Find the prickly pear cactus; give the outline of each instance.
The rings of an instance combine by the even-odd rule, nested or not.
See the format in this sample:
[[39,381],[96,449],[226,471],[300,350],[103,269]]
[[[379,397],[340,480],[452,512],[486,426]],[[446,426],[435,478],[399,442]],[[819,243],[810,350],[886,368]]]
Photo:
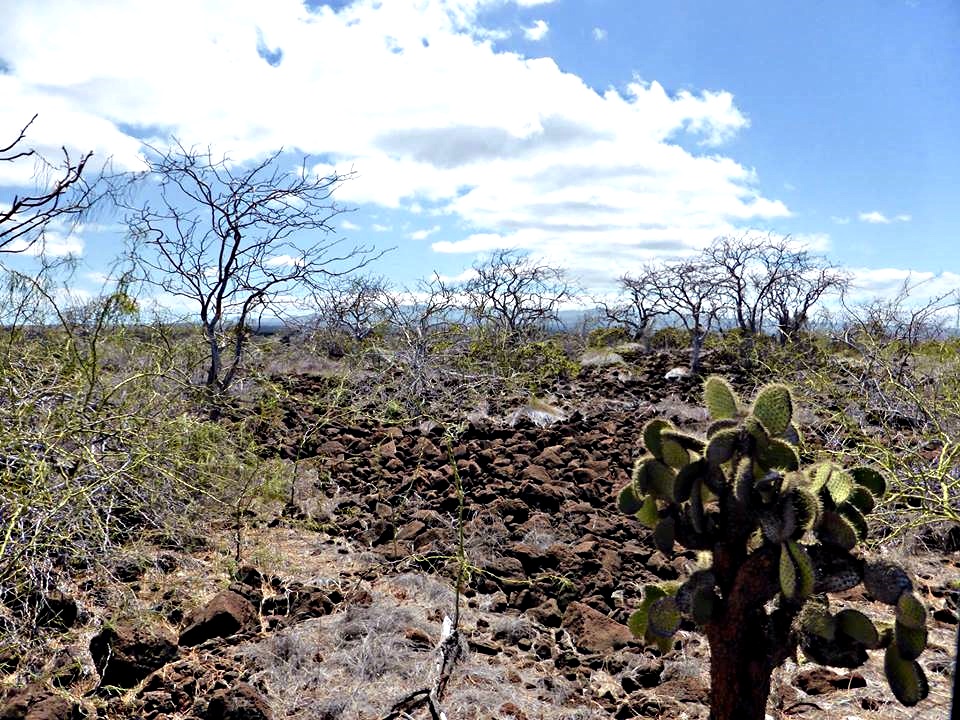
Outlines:
[[[698,552],[709,561],[682,583],[648,586],[629,624],[634,634],[667,651],[684,619],[706,632],[714,659],[711,670],[713,683],[748,683],[748,673],[714,667],[721,663],[748,663],[766,697],[770,672],[800,647],[808,658],[826,664],[857,668],[867,660],[867,650],[883,649],[886,675],[894,695],[904,705],[914,705],[928,695],[927,681],[917,659],[927,643],[926,612],[904,570],[890,562],[866,562],[856,551],[868,534],[867,518],[887,489],[883,474],[870,467],[845,468],[830,461],[801,467],[801,436],[793,421],[793,398],[787,386],[773,383],[760,389],[750,407],[743,404],[727,381],[711,376],[704,384],[704,401],[712,421],[703,438],[682,432],[663,419],[651,420],[643,430],[644,453],[636,462],[631,482],[619,491],[618,507],[652,529],[654,542],[665,553],[678,546]],[[866,615],[850,608],[832,612],[827,596],[862,583],[873,598],[894,607],[893,627],[879,630]],[[745,712],[735,690],[713,688],[712,707],[716,718]],[[749,658],[763,652],[768,661],[760,666]]]

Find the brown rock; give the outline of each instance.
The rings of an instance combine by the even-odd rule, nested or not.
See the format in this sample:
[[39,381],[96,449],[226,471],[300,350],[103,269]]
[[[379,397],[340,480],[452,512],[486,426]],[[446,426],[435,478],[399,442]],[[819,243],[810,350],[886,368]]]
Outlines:
[[498,713],[498,717],[506,719],[507,718],[512,718],[512,720],[527,720],[527,716],[523,712],[518,706],[511,702],[506,702],[500,706]]
[[534,460],[538,465],[546,467],[557,468],[564,466],[566,463],[563,458],[563,446],[555,445],[544,449]]
[[187,619],[187,626],[180,635],[179,642],[180,646],[193,646],[215,637],[226,637],[242,630],[254,631],[260,628],[259,615],[253,605],[246,599],[234,592],[227,590],[218,594],[204,607],[190,614]]
[[554,628],[560,626],[563,618],[562,614],[555,599],[550,598],[537,607],[529,609],[526,613],[531,619],[545,626]]
[[530,465],[521,472],[521,479],[542,484],[547,484],[552,482],[552,478],[549,472],[543,467],[539,465]]
[[604,653],[626,646],[633,638],[632,634],[626,626],[611,619],[602,613],[580,602],[573,602],[567,608],[562,620],[562,626],[573,636],[575,644],[582,650],[593,653]]
[[820,695],[832,693],[837,690],[864,687],[866,683],[862,675],[855,672],[842,675],[826,668],[816,667],[798,672],[794,679],[794,685],[809,695]]
[[205,720],[272,720],[273,716],[271,709],[262,695],[249,685],[241,682],[231,688],[219,691],[213,695],[208,706]]
[[105,627],[90,640],[90,653],[101,679],[101,685],[108,685],[126,688],[134,687],[149,674],[174,660],[177,655],[177,645],[173,640],[157,629],[145,627],[133,627],[129,625],[121,625],[114,627]]
[[413,520],[401,528],[396,535],[396,540],[401,541],[406,541],[411,540],[421,533],[426,527],[425,523],[419,520]]
[[14,692],[0,708],[0,720],[73,720],[78,706],[59,695],[38,684],[31,684],[18,691]]

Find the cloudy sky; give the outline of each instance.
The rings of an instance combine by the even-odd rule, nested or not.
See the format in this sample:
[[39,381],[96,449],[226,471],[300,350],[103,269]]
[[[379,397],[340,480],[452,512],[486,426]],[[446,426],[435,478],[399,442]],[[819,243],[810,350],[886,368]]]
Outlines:
[[[62,145],[135,169],[143,140],[159,146],[175,136],[187,145],[210,145],[242,162],[285,147],[293,158],[308,154],[317,171],[354,170],[357,176],[339,189],[336,199],[355,210],[337,221],[345,240],[396,248],[375,269],[405,283],[436,271],[455,277],[483,253],[502,247],[520,248],[569,269],[593,288],[651,259],[687,254],[716,236],[749,230],[790,234],[852,269],[870,291],[888,291],[910,272],[939,289],[960,285],[957,219],[960,205],[960,5],[954,0],[494,0],[166,0],[34,0],[5,3],[0,37],[0,146],[37,112],[28,140],[54,158]],[[122,224],[106,220],[58,242],[82,256],[92,278],[123,248]],[[30,165],[0,165],[0,203],[30,179]]]

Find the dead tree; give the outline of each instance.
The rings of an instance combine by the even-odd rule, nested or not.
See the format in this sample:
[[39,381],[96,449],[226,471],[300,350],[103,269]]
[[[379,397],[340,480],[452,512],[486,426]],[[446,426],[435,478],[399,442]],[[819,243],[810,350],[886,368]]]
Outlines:
[[59,164],[52,164],[38,155],[35,149],[25,146],[27,131],[36,119],[35,114],[12,142],[0,149],[0,162],[14,163],[32,158],[40,164],[39,177],[49,176],[53,179],[33,195],[15,195],[9,206],[0,210],[0,253],[15,253],[28,251],[42,239],[44,231],[50,223],[56,220],[77,220],[92,207],[97,198],[94,190],[95,184],[87,183],[84,173],[93,154],[89,151],[74,161],[66,148],[62,147],[63,159]]
[[657,318],[666,315],[669,311],[657,289],[656,277],[659,270],[652,266],[647,266],[635,274],[625,274],[619,278],[618,283],[622,291],[613,303],[602,299],[596,301],[598,309],[605,321],[626,330],[633,341],[642,342],[647,347],[649,343],[649,332]]
[[695,374],[699,373],[704,341],[714,325],[723,307],[718,290],[716,275],[708,264],[694,260],[670,263],[655,272],[650,272],[650,287],[659,304],[687,330],[690,338],[690,371]]
[[250,335],[250,325],[259,321],[265,312],[278,313],[283,302],[291,302],[325,278],[355,271],[372,259],[370,249],[341,244],[330,221],[343,210],[332,201],[333,192],[348,176],[335,173],[323,177],[310,172],[305,159],[297,170],[282,170],[282,150],[274,153],[250,166],[239,166],[227,157],[214,158],[210,149],[199,150],[176,143],[167,151],[152,151],[144,178],[155,183],[155,193],[142,206],[130,206],[127,221],[137,263],[144,272],[144,280],[194,308],[210,355],[204,384],[214,396],[224,392],[236,378]]
[[528,256],[512,250],[499,250],[488,259],[473,266],[474,275],[459,289],[469,312],[479,325],[489,328],[507,338],[515,338],[525,336],[559,320],[559,312],[563,304],[574,297],[575,292],[562,269],[538,262]]

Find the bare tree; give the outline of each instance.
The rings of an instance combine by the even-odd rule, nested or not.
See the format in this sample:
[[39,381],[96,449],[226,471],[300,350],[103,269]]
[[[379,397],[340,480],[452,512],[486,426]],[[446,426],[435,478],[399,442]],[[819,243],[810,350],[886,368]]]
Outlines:
[[538,262],[525,255],[512,250],[498,250],[488,260],[473,265],[474,275],[461,288],[469,312],[479,324],[490,327],[510,337],[523,336],[559,320],[558,314],[564,302],[574,298],[575,292],[562,269]]
[[311,306],[317,313],[312,325],[316,328],[330,334],[330,339],[335,342],[345,337],[353,341],[359,341],[369,337],[376,327],[387,320],[384,297],[390,292],[389,284],[385,277],[379,276],[353,274],[353,275],[334,277],[313,290]]
[[690,369],[693,374],[699,373],[703,345],[723,306],[718,289],[716,274],[710,265],[695,260],[670,263],[656,271],[650,270],[648,274],[651,289],[660,305],[672,316],[676,318],[689,333],[691,342]]
[[623,291],[613,304],[601,299],[595,301],[604,320],[621,327],[628,331],[634,341],[639,341],[647,345],[649,341],[649,332],[655,320],[669,312],[658,289],[657,277],[658,269],[652,266],[646,266],[634,275],[628,273],[620,277],[618,282]]
[[131,207],[127,220],[136,260],[145,273],[145,280],[196,309],[209,354],[205,385],[215,395],[229,388],[239,369],[249,337],[249,325],[325,278],[352,272],[371,260],[370,249],[342,245],[329,221],[342,211],[332,200],[333,191],[349,176],[335,174],[320,177],[310,172],[305,161],[295,170],[281,170],[281,150],[250,166],[242,168],[225,157],[215,159],[210,150],[187,148],[178,142],[169,150],[152,152],[145,177],[156,182],[156,202]]
[[726,305],[732,311],[738,327],[747,335],[754,335],[762,330],[765,312],[769,303],[769,295],[781,276],[780,258],[788,251],[785,242],[777,239],[746,236],[736,237],[718,237],[703,251],[703,258],[715,271],[715,290],[722,295]]
[[778,335],[781,345],[794,340],[807,325],[813,308],[823,296],[833,293],[842,294],[850,284],[850,275],[832,265],[824,265],[821,260],[802,251],[793,254],[787,263],[786,270],[772,289],[769,299],[769,307],[777,325]]
[[387,320],[392,349],[389,357],[390,364],[400,370],[399,376],[404,378],[404,385],[400,390],[400,395],[409,409],[418,411],[437,398],[458,394],[462,397],[453,397],[454,403],[462,399],[463,393],[456,392],[464,380],[455,369],[451,357],[465,352],[462,344],[464,334],[462,330],[463,309],[458,306],[453,291],[435,274],[431,279],[422,281],[414,289],[388,290],[380,295],[381,311]]
[[34,149],[25,147],[27,131],[36,119],[35,114],[12,142],[0,149],[0,162],[13,163],[31,158],[40,163],[40,176],[53,175],[52,181],[33,195],[15,195],[8,208],[0,208],[0,253],[13,253],[27,251],[42,238],[43,231],[52,221],[60,219],[78,219],[93,206],[96,199],[94,185],[85,181],[84,172],[93,154],[89,151],[74,162],[66,148],[62,148],[63,160],[59,165],[53,165],[39,156]]

